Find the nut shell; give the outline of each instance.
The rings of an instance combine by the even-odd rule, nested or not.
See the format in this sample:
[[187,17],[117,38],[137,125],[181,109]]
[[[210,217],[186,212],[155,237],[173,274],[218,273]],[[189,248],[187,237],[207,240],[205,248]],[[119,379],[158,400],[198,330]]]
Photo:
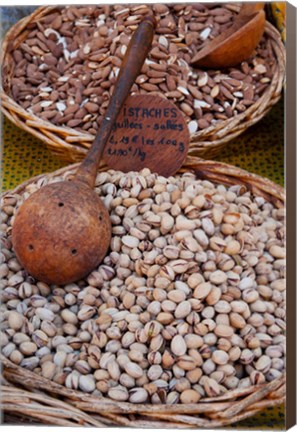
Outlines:
[[93,270],[104,258],[109,247],[111,236],[111,226],[108,212],[101,200],[93,190],[84,183],[77,181],[64,181],[47,185],[30,196],[21,206],[15,218],[12,230],[12,242],[17,258],[27,271],[38,280],[51,284],[63,285],[81,279]]

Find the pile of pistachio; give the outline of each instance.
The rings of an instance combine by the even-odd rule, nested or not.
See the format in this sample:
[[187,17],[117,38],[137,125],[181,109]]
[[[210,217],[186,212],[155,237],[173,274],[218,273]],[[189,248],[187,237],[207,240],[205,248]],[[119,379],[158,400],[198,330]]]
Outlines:
[[166,179],[145,169],[138,173],[104,172],[97,175],[96,191],[110,212],[113,233],[109,251],[102,264],[85,279],[65,286],[49,286],[32,278],[21,266],[14,255],[10,237],[15,212],[24,200],[45,183],[62,179],[45,177],[29,185],[22,194],[6,194],[2,200],[1,300],[1,334],[2,354],[14,363],[67,387],[118,401],[159,404],[194,403],[202,398],[219,396],[231,390],[271,381],[282,375],[285,367],[285,284],[284,208],[278,209],[261,197],[255,197],[241,186],[226,187],[197,179],[190,173]]

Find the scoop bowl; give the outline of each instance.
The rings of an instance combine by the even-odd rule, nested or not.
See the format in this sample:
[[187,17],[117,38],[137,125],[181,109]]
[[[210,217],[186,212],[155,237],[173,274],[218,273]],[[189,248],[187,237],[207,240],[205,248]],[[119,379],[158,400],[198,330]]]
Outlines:
[[249,14],[243,10],[243,12],[239,14],[233,25],[224,32],[214,39],[198,52],[193,58],[191,63],[194,67],[217,68],[222,68],[231,67],[239,64],[251,56],[258,45],[263,35],[265,26],[265,13],[263,9]]

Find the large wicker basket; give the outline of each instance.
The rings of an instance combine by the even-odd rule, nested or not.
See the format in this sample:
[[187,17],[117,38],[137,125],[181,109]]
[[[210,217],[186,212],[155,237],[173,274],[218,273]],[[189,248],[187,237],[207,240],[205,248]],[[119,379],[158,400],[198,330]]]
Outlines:
[[[84,157],[95,136],[67,127],[59,127],[32,114],[23,108],[10,97],[10,81],[12,73],[12,52],[25,40],[29,31],[28,26],[37,22],[46,15],[52,12],[53,7],[40,7],[29,16],[21,20],[10,29],[3,42],[0,60],[3,66],[3,73],[4,81],[0,88],[2,103],[2,111],[9,119],[19,127],[34,135],[46,144],[49,149],[60,158],[68,162],[78,162]],[[226,145],[229,141],[242,133],[248,128],[260,120],[280,98],[285,76],[285,49],[278,30],[266,20],[265,37],[268,39],[275,57],[275,70],[270,84],[259,99],[245,111],[227,120],[218,122],[205,129],[200,130],[191,136],[189,154],[203,157],[212,158],[219,153],[221,148]],[[235,10],[240,8],[235,5]]]
[[[3,370],[3,377],[1,391],[1,399],[2,408],[7,417],[7,421],[33,422],[64,426],[91,426],[96,427],[121,425],[139,428],[145,427],[156,428],[213,428],[225,426],[252,416],[266,408],[276,406],[285,402],[285,374],[270,383],[252,386],[248,388],[231,390],[219,397],[201,399],[197,404],[181,405],[183,404],[167,405],[136,404],[116,402],[106,398],[95,397],[79,391],[69,389],[46,379],[28,370],[15,365],[1,355]],[[284,189],[270,181],[232,166],[226,164],[203,160],[189,156],[181,171],[191,171],[195,173],[197,178],[208,179],[216,183],[228,185],[242,185],[243,190],[251,190],[253,194],[262,196],[278,208],[283,207],[284,203]],[[29,184],[36,181],[36,177],[17,187],[13,192],[21,195]],[[52,177],[64,174],[75,169],[76,165],[58,170],[48,176]],[[37,177],[41,179],[45,175]]]

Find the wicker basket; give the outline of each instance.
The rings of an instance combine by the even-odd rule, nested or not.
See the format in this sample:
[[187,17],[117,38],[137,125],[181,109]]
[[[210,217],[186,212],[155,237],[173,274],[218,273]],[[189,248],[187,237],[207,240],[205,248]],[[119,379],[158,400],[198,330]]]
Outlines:
[[[11,60],[12,53],[26,37],[30,30],[27,29],[28,25],[35,23],[52,11],[54,7],[40,7],[29,16],[21,20],[10,29],[4,40],[0,60],[3,66],[3,74],[4,80],[3,85],[0,89],[2,102],[2,111],[9,119],[19,127],[34,135],[46,144],[49,149],[60,158],[68,162],[78,162],[84,157],[94,138],[91,134],[81,132],[68,127],[59,127],[32,114],[24,109],[9,96],[12,61]],[[249,127],[259,121],[280,98],[285,76],[285,49],[278,30],[266,20],[265,35],[271,44],[272,50],[275,56],[275,71],[270,84],[260,98],[245,111],[227,120],[218,122],[192,135],[190,145],[189,154],[203,157],[212,158],[219,153],[221,148],[226,145],[229,141],[242,133]]]
[[[1,388],[2,409],[13,421],[30,422],[36,422],[62,426],[91,426],[96,427],[121,425],[139,428],[145,427],[156,428],[213,428],[225,426],[252,416],[266,408],[276,406],[285,402],[285,375],[267,384],[257,385],[244,389],[231,390],[219,397],[202,399],[196,404],[159,405],[122,403],[105,398],[98,398],[79,391],[71,390],[12,363],[4,357],[0,356],[3,367],[3,384]],[[232,166],[189,156],[181,171],[193,171],[198,178],[211,180],[213,182],[228,185],[242,185],[243,190],[250,190],[256,195],[262,196],[278,208],[283,207],[284,203],[284,189],[270,181]],[[29,184],[36,181],[36,177],[17,187],[13,192],[21,195]],[[48,176],[53,177],[74,170],[76,165],[60,169]],[[41,179],[44,175],[37,177]]]

